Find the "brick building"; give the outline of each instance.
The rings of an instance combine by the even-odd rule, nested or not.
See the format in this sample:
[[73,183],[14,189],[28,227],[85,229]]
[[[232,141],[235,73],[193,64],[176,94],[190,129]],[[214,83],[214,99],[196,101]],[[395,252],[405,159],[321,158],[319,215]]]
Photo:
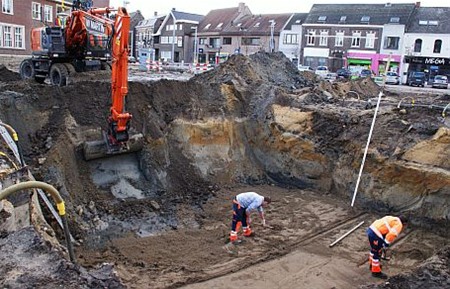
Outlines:
[[[0,54],[7,55],[27,55],[31,53],[30,34],[32,28],[46,26],[51,26],[57,24],[57,13],[70,12],[72,1],[68,0],[0,0],[2,5],[0,13]],[[109,6],[109,0],[94,0],[94,7],[105,7]]]

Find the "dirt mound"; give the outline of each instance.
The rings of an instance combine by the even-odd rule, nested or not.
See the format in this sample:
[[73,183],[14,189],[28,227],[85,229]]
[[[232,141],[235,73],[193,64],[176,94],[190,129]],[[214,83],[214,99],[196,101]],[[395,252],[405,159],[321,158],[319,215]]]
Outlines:
[[258,52],[248,57],[241,55],[233,55],[231,58],[214,70],[198,76],[194,79],[201,82],[226,83],[236,83],[244,86],[249,85],[273,85],[289,89],[301,88],[307,86],[311,86],[313,82],[301,75],[292,62],[281,53],[276,53]]
[[10,70],[3,65],[0,65],[0,81],[6,82],[9,81],[17,81],[21,79],[19,73],[14,72]]

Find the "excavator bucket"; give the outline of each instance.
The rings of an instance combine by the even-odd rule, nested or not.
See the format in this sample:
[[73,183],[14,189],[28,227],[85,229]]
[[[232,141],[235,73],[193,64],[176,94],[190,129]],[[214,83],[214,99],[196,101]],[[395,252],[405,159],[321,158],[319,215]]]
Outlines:
[[143,135],[139,134],[131,135],[129,139],[126,143],[119,145],[112,145],[108,140],[108,139],[105,133],[102,140],[88,141],[84,142],[83,147],[83,152],[85,160],[90,160],[107,157],[119,154],[136,152],[142,150],[144,141]]

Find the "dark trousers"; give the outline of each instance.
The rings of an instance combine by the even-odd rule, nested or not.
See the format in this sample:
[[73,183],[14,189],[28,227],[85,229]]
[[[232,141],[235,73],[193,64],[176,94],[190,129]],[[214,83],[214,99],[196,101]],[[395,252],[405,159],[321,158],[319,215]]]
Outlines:
[[240,205],[236,200],[233,200],[233,212],[232,227],[232,231],[236,231],[237,223],[241,221],[242,227],[247,227],[247,218],[246,209],[241,206]]
[[380,263],[381,251],[383,247],[384,241],[383,239],[382,239],[371,230],[373,229],[368,228],[367,230],[367,234],[371,248],[369,261],[371,262],[371,268],[372,272],[376,273],[381,272],[381,267]]

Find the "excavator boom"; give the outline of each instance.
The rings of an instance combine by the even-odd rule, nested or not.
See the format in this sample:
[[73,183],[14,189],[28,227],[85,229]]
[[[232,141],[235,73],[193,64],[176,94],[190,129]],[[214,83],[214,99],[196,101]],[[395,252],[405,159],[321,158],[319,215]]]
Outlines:
[[[111,83],[112,99],[112,103],[108,120],[108,131],[104,133],[103,140],[84,143],[84,155],[86,160],[103,157],[114,154],[137,151],[143,148],[143,136],[139,134],[129,137],[130,122],[132,115],[125,111],[125,101],[128,91],[128,66],[129,42],[130,18],[125,7],[118,8],[114,23],[114,29],[112,41],[112,79]],[[114,11],[109,9],[101,9],[91,10],[92,14],[97,15]]]

